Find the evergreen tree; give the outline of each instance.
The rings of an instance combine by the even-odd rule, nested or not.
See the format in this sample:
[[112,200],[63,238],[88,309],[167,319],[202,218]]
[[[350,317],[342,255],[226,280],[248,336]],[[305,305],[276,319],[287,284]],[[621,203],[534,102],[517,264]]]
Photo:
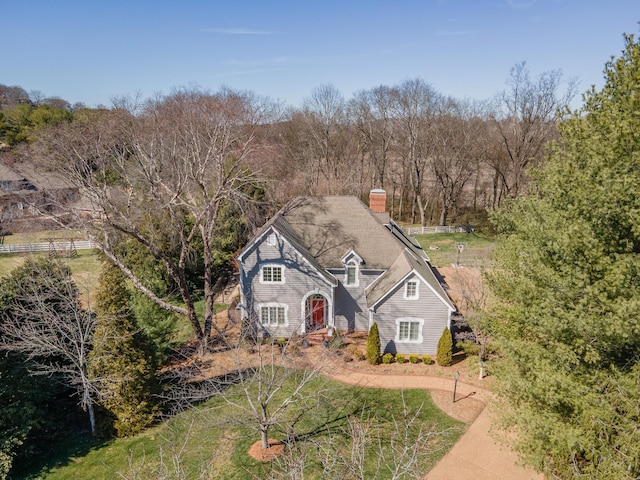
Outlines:
[[[71,323],[76,306],[72,305],[77,300],[75,287],[70,282],[70,272],[62,265],[48,259],[30,260],[12,271],[10,275],[1,279],[0,296],[0,382],[0,479],[17,476],[16,467],[33,464],[33,459],[51,450],[51,446],[78,424],[71,425],[70,419],[76,411],[73,385],[77,379],[68,357],[46,348],[40,350],[39,345],[56,342],[52,335],[62,335],[64,343],[73,336],[72,329],[65,329],[66,319]],[[46,316],[45,322],[53,328],[36,328],[41,337],[28,331],[24,342],[12,336],[20,325],[41,319],[49,308],[60,314],[56,319]],[[23,344],[31,342],[31,348],[14,349],[16,340]],[[68,285],[70,295],[60,295],[60,285]],[[52,368],[42,371],[43,366],[40,362],[52,364]],[[78,345],[70,341],[68,346],[71,350]],[[77,360],[82,361],[77,356],[71,355]]]
[[157,388],[157,381],[155,377],[155,364],[146,338],[138,328],[129,306],[130,299],[124,276],[119,269],[109,262],[105,262],[96,295],[96,306],[97,322],[94,337],[94,347],[90,360],[90,373],[99,387],[101,404],[115,419],[114,426],[119,436],[126,436],[136,434],[151,424],[157,409],[154,398]]
[[438,343],[437,350],[437,363],[442,366],[450,366],[452,362],[452,354],[453,342],[451,333],[449,329],[445,328]]
[[380,356],[381,344],[378,327],[376,322],[374,322],[369,331],[367,341],[366,352],[365,356],[368,362],[373,365],[377,365],[380,360]]
[[497,266],[488,278],[496,300],[490,328],[500,347],[502,361],[496,365],[505,420],[518,434],[517,448],[526,462],[554,478],[637,479],[640,475],[640,444],[637,427],[640,420],[640,184],[640,46],[633,36],[626,36],[626,46],[621,56],[606,63],[605,84],[600,92],[593,88],[584,95],[585,105],[559,125],[561,141],[553,150],[545,168],[537,173],[536,194],[517,200],[493,217],[505,237],[497,252]]

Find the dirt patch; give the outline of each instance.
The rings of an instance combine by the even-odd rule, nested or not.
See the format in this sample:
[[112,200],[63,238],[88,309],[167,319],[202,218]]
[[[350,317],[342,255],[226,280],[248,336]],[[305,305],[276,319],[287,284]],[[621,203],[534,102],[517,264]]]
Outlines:
[[265,450],[262,446],[262,442],[260,441],[255,442],[250,448],[248,452],[250,456],[257,460],[261,462],[267,462],[272,460],[281,455],[284,451],[284,442],[277,440],[273,439],[269,439],[269,446]]
[[479,297],[484,288],[482,274],[479,268],[461,267],[455,267],[441,267],[437,268],[438,272],[447,285],[447,292],[456,306],[458,307],[463,316],[467,313],[465,310],[468,303],[474,299]]

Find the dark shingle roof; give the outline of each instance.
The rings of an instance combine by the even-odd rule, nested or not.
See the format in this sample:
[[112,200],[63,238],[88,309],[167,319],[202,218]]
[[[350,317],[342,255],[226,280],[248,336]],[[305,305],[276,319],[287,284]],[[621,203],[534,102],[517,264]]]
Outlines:
[[279,214],[299,240],[308,250],[323,268],[344,268],[341,259],[351,248],[364,260],[363,269],[388,269],[393,263],[403,249],[402,245],[398,244],[385,226],[358,198],[350,196],[326,196],[324,197],[299,197],[283,208]]
[[[259,238],[272,228],[285,237],[307,260],[334,284],[335,278],[324,270],[345,268],[341,259],[352,249],[363,259],[362,269],[384,270],[383,274],[370,286],[366,293],[368,306],[372,306],[381,300],[400,282],[412,272],[417,273],[449,307],[455,308],[432,270],[425,252],[414,240],[406,236],[394,222],[383,223],[385,217],[374,213],[355,196],[306,196],[296,198],[284,207],[259,230],[254,239]],[[249,250],[251,243],[244,250]]]

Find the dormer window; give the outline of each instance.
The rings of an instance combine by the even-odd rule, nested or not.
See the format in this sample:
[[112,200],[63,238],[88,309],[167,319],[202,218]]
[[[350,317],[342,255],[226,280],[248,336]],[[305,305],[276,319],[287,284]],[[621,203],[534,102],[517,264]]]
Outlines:
[[359,266],[363,263],[363,259],[351,248],[347,253],[341,260],[345,267],[345,273],[343,281],[343,284],[348,287],[355,287],[359,286]]
[[353,263],[346,266],[345,285],[350,286],[356,286],[358,282],[358,270],[357,266]]
[[410,280],[406,282],[405,287],[405,291],[404,298],[407,299],[417,299],[419,298],[419,294],[418,287],[419,285],[417,280]]

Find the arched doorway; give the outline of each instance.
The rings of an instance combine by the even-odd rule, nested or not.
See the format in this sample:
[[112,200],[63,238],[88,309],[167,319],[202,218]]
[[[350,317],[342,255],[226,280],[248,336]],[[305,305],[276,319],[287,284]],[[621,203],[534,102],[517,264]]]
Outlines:
[[326,325],[327,315],[327,299],[321,294],[313,294],[308,296],[305,302],[305,331],[310,332],[322,328]]

